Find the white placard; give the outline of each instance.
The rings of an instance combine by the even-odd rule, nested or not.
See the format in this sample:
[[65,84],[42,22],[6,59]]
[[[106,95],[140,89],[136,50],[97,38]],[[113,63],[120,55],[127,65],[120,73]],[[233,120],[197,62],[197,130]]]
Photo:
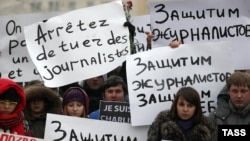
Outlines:
[[101,141],[99,140],[108,141],[145,141],[147,138],[147,134],[148,126],[134,127],[127,123],[113,122],[109,121],[97,120],[93,119],[81,118],[69,116],[58,115],[54,114],[47,114],[45,134],[45,136],[44,140],[48,141],[57,140],[65,141],[76,140],[86,140]]
[[32,137],[19,135],[15,134],[6,133],[2,132],[0,132],[0,141],[47,141],[39,138],[36,138]]
[[24,26],[32,24],[32,23],[42,21],[57,15],[62,14],[62,12],[57,12],[53,13],[46,13],[28,14],[18,15],[0,16],[0,53],[1,51],[0,60],[0,77],[7,78],[11,79],[16,82],[25,82],[33,80],[41,79],[39,73],[31,59],[28,53],[24,36]]
[[246,63],[242,60],[250,60],[249,51],[250,53],[250,29],[249,31],[250,23],[250,15],[249,0],[240,0],[234,1],[222,0],[216,1],[210,0],[204,1],[190,0],[188,1],[168,1],[162,2],[150,3],[150,16],[152,31],[154,35],[154,47],[160,47],[168,45],[172,40],[182,40],[183,43],[199,42],[218,41],[233,41],[233,48],[232,52],[233,56],[233,63],[235,70],[250,69],[250,63]]
[[229,42],[209,42],[207,43],[184,44],[175,49],[168,47],[164,47],[156,48],[146,52],[139,53],[134,55],[128,56],[127,61],[127,79],[129,91],[129,96],[131,115],[131,122],[133,126],[150,125],[158,113],[163,110],[170,109],[174,96],[178,89],[184,86],[192,86],[199,92],[201,99],[203,112],[207,115],[216,108],[217,95],[226,83],[226,79],[230,76],[233,71],[232,58],[232,44]]
[[146,42],[147,34],[146,36],[145,32],[151,32],[150,25],[150,15],[143,15],[141,16],[136,16],[132,17],[132,23],[135,27],[136,31],[135,29],[136,34],[134,38],[134,42],[136,49],[137,52],[141,52],[149,50],[147,48],[147,40]]
[[24,27],[25,31],[24,30],[28,50],[32,60],[41,74],[41,76],[44,81],[46,86],[51,87],[56,87],[87,79],[107,73],[122,64],[128,54],[130,56],[130,50],[129,33],[128,28],[123,26],[123,25],[126,20],[121,1],[114,1],[109,3],[99,5],[76,10],[48,19],[48,21],[36,23]]

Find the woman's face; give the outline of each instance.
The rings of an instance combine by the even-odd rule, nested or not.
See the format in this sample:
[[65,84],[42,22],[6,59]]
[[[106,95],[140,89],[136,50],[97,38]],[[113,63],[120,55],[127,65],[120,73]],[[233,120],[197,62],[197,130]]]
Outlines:
[[8,114],[12,113],[15,109],[18,103],[13,101],[5,100],[0,100],[0,113],[4,114]]
[[180,96],[177,102],[177,111],[179,118],[183,120],[187,120],[193,117],[194,114],[196,109],[195,105],[192,104],[188,102],[181,96]]
[[45,109],[45,101],[42,99],[37,99],[30,102],[30,108],[32,113],[35,114],[40,114],[46,112],[44,111]]
[[84,113],[84,109],[85,111],[84,107],[85,106],[81,103],[77,101],[71,101],[73,102],[69,102],[66,106],[68,113],[70,116],[82,117]]

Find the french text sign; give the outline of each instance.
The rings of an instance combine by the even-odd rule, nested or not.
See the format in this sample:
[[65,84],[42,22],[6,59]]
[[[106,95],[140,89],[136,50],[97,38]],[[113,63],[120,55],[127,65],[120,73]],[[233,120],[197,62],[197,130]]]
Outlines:
[[53,87],[60,86],[87,79],[96,76],[104,74],[112,70],[123,63],[126,56],[130,54],[129,39],[129,33],[128,28],[123,26],[123,25],[126,20],[121,1],[116,1],[108,3],[72,11],[49,19],[45,22],[34,23],[34,24],[25,27],[25,35],[27,46],[30,56],[40,73],[42,78],[44,81],[46,86]]
[[111,101],[105,101],[101,100],[100,103],[100,115],[99,119],[102,120],[117,122],[119,122],[130,123],[131,121],[130,114],[130,110],[129,103],[125,102]]
[[24,26],[37,22],[42,21],[51,17],[55,16],[59,14],[58,12],[54,13],[45,13],[47,14],[42,13],[32,14],[14,15],[4,16],[0,16],[0,53],[1,51],[0,60],[0,77],[8,78],[13,80],[16,82],[26,82],[31,80],[40,79],[41,79],[39,73],[31,59],[28,53],[24,36]]

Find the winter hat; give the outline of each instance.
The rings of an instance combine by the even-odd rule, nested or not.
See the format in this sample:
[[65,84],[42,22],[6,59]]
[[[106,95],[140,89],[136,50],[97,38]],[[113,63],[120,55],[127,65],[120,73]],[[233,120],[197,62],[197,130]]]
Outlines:
[[88,97],[86,93],[82,88],[78,87],[72,87],[68,88],[65,92],[63,96],[63,107],[70,102],[74,101],[78,101],[83,104],[85,108],[85,111],[88,115],[89,105],[89,101]]
[[17,102],[19,102],[20,98],[19,95],[14,88],[10,88],[8,89],[0,95],[0,100],[7,100]]
[[80,89],[74,88],[75,89],[70,88],[72,89],[68,89],[68,91],[66,91],[63,97],[63,105],[65,105],[70,102],[74,101],[78,101],[83,104],[85,103],[84,100],[85,102],[85,98],[83,94],[81,93],[83,93]]

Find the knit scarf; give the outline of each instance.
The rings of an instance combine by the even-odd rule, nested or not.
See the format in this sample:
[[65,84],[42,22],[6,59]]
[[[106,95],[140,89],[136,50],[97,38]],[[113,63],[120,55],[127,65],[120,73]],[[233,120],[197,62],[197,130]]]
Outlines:
[[23,112],[18,112],[20,113],[6,114],[0,114],[0,128],[7,129],[11,129],[16,126],[21,122],[23,122],[24,118],[24,116]]
[[184,134],[188,133],[188,132],[193,126],[193,119],[185,120],[179,120],[181,119],[177,120],[177,123],[179,127],[180,127]]

